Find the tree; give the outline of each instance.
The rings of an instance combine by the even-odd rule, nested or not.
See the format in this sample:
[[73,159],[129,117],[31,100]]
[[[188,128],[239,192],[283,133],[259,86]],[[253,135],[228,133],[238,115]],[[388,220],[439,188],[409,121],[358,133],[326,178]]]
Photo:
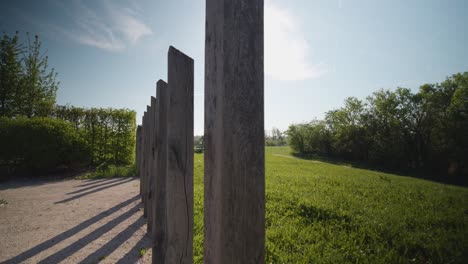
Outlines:
[[450,103],[446,109],[446,119],[443,120],[445,124],[445,137],[449,139],[447,142],[447,154],[449,166],[449,174],[461,175],[464,174],[468,177],[468,96],[468,72],[461,74],[456,74],[449,78],[440,85],[443,91],[449,91],[450,99]]
[[0,42],[0,116],[12,116],[18,113],[18,108],[19,102],[18,98],[20,94],[20,85],[22,77],[22,68],[20,56],[23,50],[21,45],[18,41],[18,32],[12,37],[7,36],[9,35],[4,34]]
[[271,133],[272,133],[272,137],[271,138],[275,144],[275,145],[280,146],[285,144],[286,143],[285,140],[284,133],[279,130],[278,128],[274,127],[273,126]]
[[359,160],[366,160],[368,152],[368,138],[365,127],[366,126],[365,117],[366,112],[365,105],[362,101],[353,97],[345,98],[345,106],[339,109],[330,111],[326,113],[325,121],[330,130],[330,131],[333,136],[332,144],[333,148],[333,152],[340,156],[343,156],[347,158]]
[[17,115],[23,115],[28,117],[39,116],[49,116],[52,112],[56,99],[56,94],[59,84],[56,80],[57,74],[54,69],[48,70],[48,58],[45,53],[41,53],[41,43],[38,36],[34,36],[34,40],[32,43],[27,33],[28,44],[25,49],[19,41],[18,32],[11,38],[5,33],[1,39],[0,48],[0,116],[4,116],[11,117]]
[[[406,88],[398,88],[394,90],[381,89],[366,98],[365,102],[352,97],[346,99],[343,107],[325,113],[325,120],[315,120],[309,123],[291,125],[287,131],[288,139],[292,149],[300,154],[319,154],[344,159],[364,161],[372,165],[399,171],[412,172],[417,172],[446,182],[468,184],[468,72],[453,75],[441,83],[422,85],[417,94]],[[448,175],[448,178],[442,178],[441,175]]]
[[303,124],[292,124],[294,125],[290,125],[286,133],[287,133],[288,137],[288,142],[293,151],[303,154],[306,153],[305,144],[306,130],[306,126]]
[[21,100],[22,104],[20,108],[22,114],[28,117],[37,116],[47,116],[52,112],[56,99],[56,94],[59,84],[56,80],[57,74],[54,69],[48,70],[48,57],[41,53],[41,43],[38,36],[36,35],[33,42],[31,43],[28,33],[28,44],[27,53],[24,59],[24,76],[22,84]]

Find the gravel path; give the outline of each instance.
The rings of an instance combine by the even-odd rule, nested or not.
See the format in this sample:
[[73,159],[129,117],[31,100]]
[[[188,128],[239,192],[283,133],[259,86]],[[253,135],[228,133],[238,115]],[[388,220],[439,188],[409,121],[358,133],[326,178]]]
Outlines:
[[151,248],[140,258],[140,249],[150,247],[150,242],[146,233],[146,221],[143,217],[139,194],[139,180],[135,178],[113,178],[111,179],[89,180],[33,181],[23,181],[0,183],[0,263],[151,263]]

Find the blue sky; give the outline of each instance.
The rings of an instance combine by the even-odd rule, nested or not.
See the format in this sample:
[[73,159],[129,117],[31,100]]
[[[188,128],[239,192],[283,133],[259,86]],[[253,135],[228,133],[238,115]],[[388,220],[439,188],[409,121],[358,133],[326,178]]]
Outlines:
[[[345,97],[354,96],[362,99],[380,88],[408,87],[416,91],[422,83],[439,82],[454,73],[468,71],[468,1],[464,0],[353,0],[265,0],[265,129],[276,127],[284,130],[291,124],[323,117],[324,112],[341,106]],[[88,107],[130,108],[137,111],[138,122],[155,92],[156,80],[167,78],[167,49],[172,45],[195,59],[195,135],[203,134],[204,42],[205,0],[138,1],[120,0],[74,1],[46,0],[39,1],[1,0],[0,5],[0,31],[11,34],[18,30],[24,38],[26,32],[39,35],[49,57],[49,64],[57,70],[61,84],[58,93],[57,103]]]

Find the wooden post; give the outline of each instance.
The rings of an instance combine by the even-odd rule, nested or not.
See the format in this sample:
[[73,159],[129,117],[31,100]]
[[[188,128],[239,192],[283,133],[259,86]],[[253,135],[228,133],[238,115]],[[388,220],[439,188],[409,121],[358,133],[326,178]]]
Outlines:
[[167,219],[166,223],[167,227],[167,238],[166,263],[193,263],[193,257],[193,150],[193,102],[194,80],[194,64],[192,59],[176,49],[170,46],[168,53],[168,86],[169,102],[167,114],[167,130],[168,156],[166,190],[167,200]]
[[152,238],[153,244],[152,263],[166,263],[166,252],[167,248],[166,233],[166,187],[167,165],[167,118],[168,96],[167,83],[160,79],[157,83],[157,97],[158,101],[157,116],[158,123],[156,127],[157,131],[157,144],[156,142],[157,149],[156,162],[157,166],[156,170],[155,187],[155,201],[153,204],[153,234]]
[[149,160],[149,164],[148,168],[149,170],[147,186],[147,202],[146,206],[148,222],[147,220],[147,233],[150,234],[152,233],[153,220],[153,216],[152,209],[154,201],[153,197],[154,193],[155,164],[156,141],[156,137],[157,137],[155,128],[157,120],[156,119],[157,99],[151,95],[151,109],[149,113],[149,154],[148,158]]
[[265,242],[265,179],[264,156],[264,69],[263,46],[264,42],[263,23],[263,0],[206,0],[205,80],[205,136],[204,225],[204,263],[263,263]]
[[137,172],[137,177],[141,178],[140,171],[141,170],[140,163],[141,155],[140,151],[141,145],[141,141],[142,131],[141,133],[142,128],[141,125],[139,125],[137,126],[136,135],[136,140],[135,159],[135,164]]
[[144,180],[143,192],[144,200],[144,217],[147,218],[148,212],[147,208],[148,206],[148,200],[147,202],[148,194],[148,180],[150,171],[149,169],[149,165],[150,159],[149,161],[150,153],[150,117],[151,107],[147,105],[147,109],[145,117],[145,132],[144,130],[145,137],[145,141],[144,143],[145,147],[145,151],[144,155],[145,161],[144,165],[145,169]]
[[142,130],[141,137],[142,135],[141,142],[141,157],[140,161],[141,165],[140,178],[140,194],[142,203],[144,204],[144,186],[145,166],[145,135],[144,133],[145,129],[145,125],[146,113],[145,111],[142,117]]
[[[136,171],[137,175],[136,175],[140,180],[141,183],[141,158],[142,134],[142,126],[140,125],[137,126],[136,139],[136,143],[135,160],[135,164],[137,172]],[[140,185],[140,195],[141,197],[141,192],[142,188],[140,183]]]

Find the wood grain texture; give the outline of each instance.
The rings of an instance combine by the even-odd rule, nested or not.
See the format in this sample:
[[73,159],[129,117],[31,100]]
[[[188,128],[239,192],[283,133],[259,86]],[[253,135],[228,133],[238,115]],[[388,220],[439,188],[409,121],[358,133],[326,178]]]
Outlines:
[[145,169],[146,161],[146,155],[145,151],[146,149],[145,144],[146,140],[145,133],[146,128],[145,125],[147,112],[145,111],[142,117],[142,136],[141,155],[141,173],[140,186],[140,190],[141,200],[144,206],[145,200],[145,190],[144,188],[145,184],[144,184],[146,173]]
[[147,215],[148,219],[147,224],[147,231],[151,238],[153,224],[152,226],[153,218],[153,212],[152,212],[154,200],[153,198],[154,194],[155,173],[156,167],[156,137],[157,139],[156,130],[157,121],[156,117],[158,102],[157,98],[151,96],[151,110],[149,116],[149,148],[150,148],[148,157],[149,161],[148,167],[149,171],[147,185],[147,211],[148,211]]
[[[137,177],[141,179],[141,149],[142,131],[142,126],[140,125],[138,125],[136,132],[136,139],[135,164],[137,172]],[[141,183],[140,185],[140,196],[141,194]]]
[[161,80],[157,81],[157,96],[158,102],[157,117],[158,123],[156,127],[157,131],[157,140],[156,144],[157,150],[156,161],[157,165],[155,183],[155,200],[153,204],[153,231],[152,238],[153,244],[152,263],[166,263],[165,253],[167,249],[166,232],[166,204],[167,202],[166,197],[167,163],[167,122],[168,92],[167,83]]
[[192,59],[176,49],[170,46],[168,53],[168,89],[169,101],[167,115],[167,132],[168,152],[167,175],[166,187],[167,193],[166,223],[167,229],[167,238],[166,263],[193,263],[193,157],[194,153],[193,144],[193,102],[194,80],[194,64]]
[[204,263],[263,263],[265,246],[265,178],[264,155],[264,103],[263,0],[206,0],[205,80],[205,138],[204,223]]
[[144,130],[144,171],[143,192],[143,199],[144,217],[147,218],[148,211],[147,208],[148,182],[149,172],[150,174],[149,166],[150,146],[149,139],[150,129],[149,131],[150,125],[150,117],[151,107],[147,105],[147,109],[145,117]]

